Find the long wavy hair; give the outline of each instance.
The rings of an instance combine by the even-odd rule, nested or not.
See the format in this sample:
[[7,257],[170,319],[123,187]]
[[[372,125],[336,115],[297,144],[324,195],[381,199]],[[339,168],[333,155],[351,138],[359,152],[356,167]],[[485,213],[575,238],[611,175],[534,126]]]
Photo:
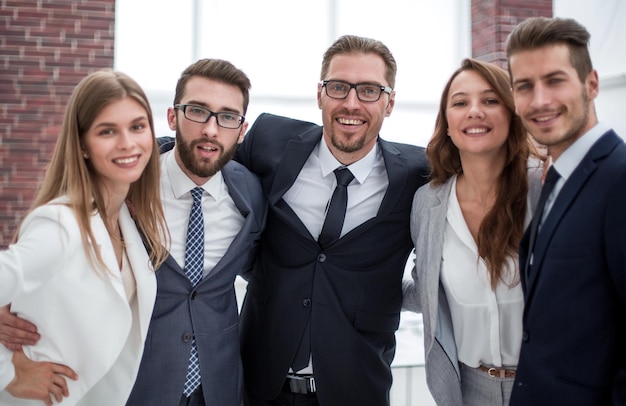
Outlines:
[[[495,65],[474,59],[465,59],[448,81],[442,93],[434,133],[426,149],[431,168],[430,181],[435,185],[442,185],[452,176],[462,173],[462,168],[459,151],[447,134],[448,124],[446,112],[450,88],[453,81],[462,71],[475,71],[488,82],[504,105],[511,116],[510,125],[506,145],[506,160],[504,168],[497,181],[495,202],[484,218],[479,228],[477,242],[479,256],[485,260],[490,277],[490,283],[493,290],[503,277],[503,270],[508,257],[515,257],[518,252],[518,247],[524,231],[524,223],[527,207],[528,182],[527,169],[528,158],[534,149],[532,142],[520,119],[516,117],[508,73],[503,69]],[[516,276],[514,284],[520,280]]]
[[[98,245],[88,243],[95,240],[90,222],[92,215],[96,212],[100,214],[108,228],[103,195],[97,186],[100,181],[98,173],[83,158],[81,147],[82,140],[98,115],[103,109],[112,103],[128,97],[138,102],[146,111],[151,132],[154,137],[153,115],[147,97],[139,85],[127,75],[107,69],[94,72],[83,78],[73,91],[65,112],[61,128],[52,157],[41,185],[29,211],[50,202],[57,197],[66,196],[78,222],[86,255],[94,267],[106,268]],[[150,158],[140,178],[131,184],[127,197],[127,202],[133,209],[133,213],[136,224],[143,237],[155,269],[166,259],[168,253],[164,243],[169,237],[160,198],[160,169],[158,145],[154,138]]]

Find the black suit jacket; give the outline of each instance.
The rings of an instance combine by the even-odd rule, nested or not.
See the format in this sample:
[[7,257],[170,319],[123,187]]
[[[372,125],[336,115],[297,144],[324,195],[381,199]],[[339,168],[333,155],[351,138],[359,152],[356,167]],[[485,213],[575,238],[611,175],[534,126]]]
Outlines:
[[[522,279],[525,297],[523,341],[511,405],[597,405],[626,404],[626,145],[613,131],[609,131],[596,142],[563,186],[542,226],[536,242],[532,268],[527,279]],[[528,231],[521,242],[519,264],[524,264],[528,255]]]
[[389,391],[392,379],[390,365],[395,353],[395,332],[399,323],[402,296],[401,281],[408,256],[412,248],[409,227],[409,218],[413,196],[417,188],[426,182],[428,171],[423,148],[379,140],[389,179],[389,186],[377,215],[354,229],[323,251],[282,197],[293,183],[311,152],[321,139],[323,129],[315,124],[264,114],[257,119],[234,157],[259,176],[270,206],[266,228],[262,237],[259,253],[249,284],[241,315],[242,356],[246,391],[266,399],[274,399],[281,390],[307,323],[311,326],[311,347],[319,402],[323,405],[384,405],[389,403]]

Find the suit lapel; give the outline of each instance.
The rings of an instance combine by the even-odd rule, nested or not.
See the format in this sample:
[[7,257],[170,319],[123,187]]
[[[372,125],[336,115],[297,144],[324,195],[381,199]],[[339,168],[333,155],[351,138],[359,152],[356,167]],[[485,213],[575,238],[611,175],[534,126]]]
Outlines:
[[533,254],[533,265],[527,283],[528,294],[524,296],[529,299],[542,268],[542,264],[544,260],[553,236],[558,225],[569,208],[580,193],[583,187],[588,180],[597,169],[599,162],[608,155],[613,148],[621,141],[613,131],[609,131],[602,136],[592,147],[565,183],[556,198],[544,222],[541,226],[540,231],[537,237]]
[[322,134],[322,127],[316,127],[300,135],[299,139],[294,139],[289,141],[283,153],[275,172],[276,174],[268,197],[270,205],[275,205],[293,184],[299,173],[315,146],[320,142]]
[[399,150],[390,143],[379,138],[379,143],[382,152],[389,181],[389,185],[378,212],[379,215],[391,212],[401,194],[399,191],[403,190],[407,181],[408,171],[405,157],[401,156]]

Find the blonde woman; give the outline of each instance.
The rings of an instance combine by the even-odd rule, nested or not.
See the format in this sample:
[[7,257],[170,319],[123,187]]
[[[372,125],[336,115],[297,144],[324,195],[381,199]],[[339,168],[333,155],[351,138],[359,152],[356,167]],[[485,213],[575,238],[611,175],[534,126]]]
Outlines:
[[[137,83],[122,73],[106,70],[90,74],[79,83],[71,96],[50,165],[30,211],[19,228],[14,242],[6,251],[0,252],[0,306],[12,302],[12,312],[36,325],[41,338],[37,344],[23,347],[24,355],[32,361],[45,361],[66,365],[78,374],[78,380],[68,380],[63,405],[123,405],[131,391],[143,352],[144,342],[156,295],[156,280],[153,269],[166,259],[167,252],[163,242],[167,235],[159,194],[159,154],[154,136],[153,117],[147,98]],[[32,401],[16,399],[9,392],[17,379],[5,363],[0,370],[9,375],[0,376],[0,382],[11,382],[0,394],[0,405],[51,404],[51,394]],[[12,358],[6,349],[0,346],[4,359]],[[12,359],[20,361],[22,353],[14,353]],[[134,220],[130,215],[128,204],[134,207]]]

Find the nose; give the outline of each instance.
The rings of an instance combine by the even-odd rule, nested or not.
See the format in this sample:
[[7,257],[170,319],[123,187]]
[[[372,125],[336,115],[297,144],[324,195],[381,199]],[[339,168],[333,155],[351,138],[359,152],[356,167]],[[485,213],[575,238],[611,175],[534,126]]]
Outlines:
[[134,144],[134,139],[132,135],[129,130],[121,130],[120,135],[120,137],[118,137],[118,147],[121,149],[127,149],[131,148]]
[[348,93],[348,94],[344,100],[344,104],[345,104],[349,107],[356,108],[360,106],[360,101],[358,98],[356,88],[351,88]]
[[484,114],[481,103],[475,102],[470,104],[468,115],[469,118],[484,118]]
[[217,120],[217,116],[215,115],[211,115],[208,120],[204,125],[202,131],[202,135],[205,136],[210,137],[214,137],[217,135],[219,126],[218,127]]
[[534,86],[533,91],[531,103],[533,108],[537,109],[545,106],[550,103],[550,99],[548,91],[542,84],[539,83]]

